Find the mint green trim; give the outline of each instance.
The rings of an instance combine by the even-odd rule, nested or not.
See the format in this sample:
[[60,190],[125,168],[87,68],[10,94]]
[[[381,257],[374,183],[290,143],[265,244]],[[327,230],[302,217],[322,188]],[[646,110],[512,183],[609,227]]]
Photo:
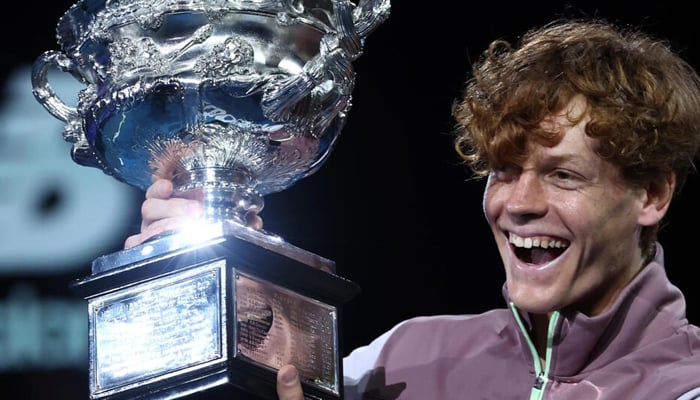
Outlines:
[[534,368],[537,378],[541,383],[538,388],[534,383],[530,394],[529,400],[542,400],[546,386],[547,386],[553,348],[553,341],[554,331],[560,315],[558,311],[553,312],[550,316],[548,324],[544,371],[542,369],[539,360],[539,355],[521,318],[515,305],[511,302],[509,306],[524,337],[525,337],[533,359]]

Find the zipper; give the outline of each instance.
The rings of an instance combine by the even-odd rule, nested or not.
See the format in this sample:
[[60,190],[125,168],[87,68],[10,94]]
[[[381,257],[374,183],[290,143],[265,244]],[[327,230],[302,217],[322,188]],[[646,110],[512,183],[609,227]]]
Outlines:
[[542,390],[544,386],[545,382],[545,379],[542,372],[540,372],[537,376],[535,382],[533,386],[533,389],[540,390]]
[[531,353],[536,377],[531,390],[529,400],[543,400],[546,386],[547,386],[550,366],[551,362],[551,356],[553,344],[554,329],[560,316],[558,311],[553,312],[550,317],[547,332],[547,336],[545,357],[544,370],[539,361],[539,355],[523,323],[515,305],[511,302],[509,305],[518,325],[526,340]]

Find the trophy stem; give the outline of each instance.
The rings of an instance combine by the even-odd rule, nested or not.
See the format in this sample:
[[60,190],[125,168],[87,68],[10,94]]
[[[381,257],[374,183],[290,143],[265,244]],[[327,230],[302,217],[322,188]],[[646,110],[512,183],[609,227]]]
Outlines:
[[237,169],[216,167],[202,167],[178,173],[172,179],[176,195],[182,197],[202,199],[204,206],[204,218],[211,222],[231,222],[242,225],[246,225],[246,215],[251,212],[258,213],[263,209],[264,203],[262,195],[252,187],[253,179],[249,173]]

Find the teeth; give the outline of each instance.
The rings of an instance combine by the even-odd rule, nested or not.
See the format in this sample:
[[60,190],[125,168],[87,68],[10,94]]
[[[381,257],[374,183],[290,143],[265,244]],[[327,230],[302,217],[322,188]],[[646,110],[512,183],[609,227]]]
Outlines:
[[523,238],[511,235],[510,240],[511,244],[512,243],[517,247],[523,247]]
[[513,244],[515,247],[524,248],[528,248],[537,247],[545,249],[550,248],[566,248],[568,244],[558,240],[551,240],[543,238],[537,237],[529,238],[523,238],[512,233],[509,233],[509,242]]

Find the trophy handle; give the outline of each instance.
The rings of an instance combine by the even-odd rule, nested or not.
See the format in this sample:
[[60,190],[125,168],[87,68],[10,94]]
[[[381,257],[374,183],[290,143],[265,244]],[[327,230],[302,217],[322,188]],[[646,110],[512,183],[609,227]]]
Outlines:
[[64,54],[56,51],[46,51],[40,55],[33,65],[31,77],[32,81],[33,93],[40,104],[50,113],[55,117],[65,122],[79,120],[80,116],[76,108],[69,106],[60,99],[48,82],[48,72],[50,67],[55,67],[64,72],[69,72],[74,76],[78,77],[74,62]]
[[[357,7],[348,0],[333,0],[333,17],[339,32],[324,36],[321,41],[321,52],[305,64],[302,73],[271,83],[264,93],[262,103],[264,114],[273,120],[284,121],[299,119],[297,114],[314,110],[315,116],[306,115],[311,121],[308,129],[313,136],[319,137],[338,114],[349,109],[354,82],[354,72],[351,62],[361,55],[365,37],[371,33],[375,28],[388,18],[390,10],[390,0],[362,0]],[[304,102],[309,103],[304,106],[299,105]]]
[[111,175],[102,164],[93,149],[86,140],[82,126],[81,117],[76,107],[71,107],[61,100],[48,82],[48,72],[51,67],[56,68],[63,72],[69,73],[82,83],[87,83],[77,69],[77,64],[64,54],[58,51],[50,50],[41,54],[33,64],[31,78],[34,96],[43,107],[56,118],[66,123],[63,134],[65,141],[73,143],[71,156],[76,163],[85,166],[98,168]]
[[367,37],[371,33],[381,24],[387,19],[390,13],[390,0],[360,0],[358,4],[353,11],[353,17],[355,28],[358,34],[363,38]]

